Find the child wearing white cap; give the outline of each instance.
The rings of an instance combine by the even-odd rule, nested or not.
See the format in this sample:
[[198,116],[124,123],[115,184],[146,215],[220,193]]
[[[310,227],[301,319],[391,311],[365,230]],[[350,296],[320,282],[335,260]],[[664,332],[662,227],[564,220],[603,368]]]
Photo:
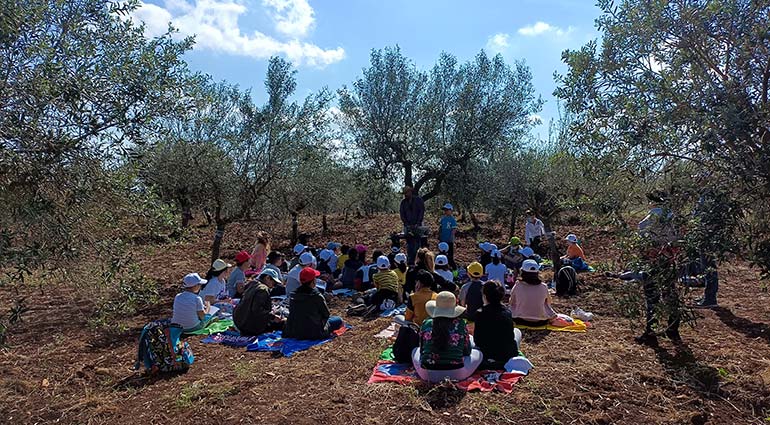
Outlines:
[[450,269],[448,257],[445,255],[438,255],[435,259],[435,273],[442,277],[445,281],[450,282],[454,282],[454,275]]
[[548,324],[551,319],[557,316],[551,305],[551,299],[546,284],[541,282],[539,278],[540,265],[533,260],[525,260],[521,266],[520,280],[515,283],[511,291],[509,304],[514,323],[527,326],[540,326]]
[[227,279],[229,275],[229,269],[233,266],[221,259],[216,259],[207,273],[208,284],[200,291],[200,296],[204,301],[208,301],[214,303],[220,300],[224,300],[229,299],[229,294],[227,288]]
[[[292,293],[298,289],[301,285],[299,276],[302,270],[306,268],[311,267],[317,262],[315,258],[310,252],[302,252],[298,260],[298,264],[295,266],[288,272],[286,280],[286,294],[289,298]],[[296,253],[296,246],[295,251]]]
[[566,255],[561,258],[563,259],[574,260],[579,258],[585,261],[585,255],[583,250],[579,243],[577,236],[573,234],[569,234],[565,239],[568,244]]
[[377,291],[371,298],[371,304],[377,308],[381,305],[384,300],[389,299],[393,300],[398,305],[402,303],[401,294],[401,287],[397,274],[391,268],[390,262],[386,256],[382,255],[377,258],[376,263],[377,271],[372,278],[373,283]]
[[207,325],[211,317],[209,314],[210,308],[210,304],[208,301],[204,302],[198,294],[202,285],[207,283],[207,280],[201,278],[198,273],[190,273],[183,278],[183,291],[176,295],[174,300],[172,317],[171,322],[182,327],[184,332],[191,332],[201,329]]

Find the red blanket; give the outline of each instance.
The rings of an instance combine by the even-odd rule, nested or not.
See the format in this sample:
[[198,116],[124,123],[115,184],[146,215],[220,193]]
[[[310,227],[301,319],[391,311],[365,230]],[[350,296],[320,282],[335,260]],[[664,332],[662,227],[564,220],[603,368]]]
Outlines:
[[[503,371],[485,370],[483,371],[478,371],[468,378],[455,384],[460,389],[466,391],[472,391],[476,390],[484,392],[498,391],[507,394],[511,393],[515,384],[525,375],[517,373],[511,373]],[[390,361],[381,360],[376,365],[368,382],[369,384],[387,382],[393,382],[405,385],[420,379],[415,372],[411,364],[401,364]]]

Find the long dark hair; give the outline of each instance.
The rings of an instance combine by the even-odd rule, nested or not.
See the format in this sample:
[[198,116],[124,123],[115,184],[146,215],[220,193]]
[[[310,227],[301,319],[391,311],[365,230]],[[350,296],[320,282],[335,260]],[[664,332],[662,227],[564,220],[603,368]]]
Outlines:
[[533,285],[537,285],[541,284],[541,282],[539,278],[539,273],[537,272],[532,272],[522,271],[521,274],[521,280],[526,283]]
[[504,295],[505,291],[501,283],[495,280],[489,280],[483,284],[482,291],[487,300],[490,305],[500,305]]
[[215,278],[213,277],[217,277],[223,273],[226,269],[224,269],[217,271],[212,268],[211,268],[207,271],[206,275],[206,279],[209,280]]
[[433,346],[440,351],[447,349],[449,345],[449,334],[453,323],[455,319],[443,317],[433,318],[432,337]]

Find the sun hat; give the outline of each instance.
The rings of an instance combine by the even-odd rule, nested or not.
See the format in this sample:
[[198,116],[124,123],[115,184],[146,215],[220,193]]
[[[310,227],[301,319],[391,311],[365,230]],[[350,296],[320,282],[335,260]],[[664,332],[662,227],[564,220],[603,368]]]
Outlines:
[[321,273],[311,267],[307,267],[302,270],[299,275],[299,279],[301,283],[308,283],[314,281]]
[[492,245],[492,244],[486,241],[484,242],[483,242],[478,245],[480,249],[486,252],[490,252],[491,250],[490,246]]
[[274,269],[270,268],[266,268],[262,270],[263,271],[259,274],[258,278],[261,278],[263,276],[267,276],[271,278],[275,283],[281,283],[281,281],[278,272]]
[[301,244],[296,244],[293,249],[293,251],[295,255],[299,255],[308,248],[305,245]]
[[491,257],[496,258],[501,258],[501,254],[499,250],[498,249],[494,249],[491,253]]
[[221,271],[231,267],[233,266],[221,259],[216,259],[213,263],[211,267],[214,271]]
[[402,253],[399,253],[395,255],[394,260],[396,263],[401,264],[406,264],[407,260],[407,258],[406,254]]
[[246,262],[251,259],[251,255],[246,251],[241,251],[236,254],[235,258],[235,262],[241,264],[245,263]]
[[427,302],[425,307],[427,312],[430,317],[434,318],[438,317],[455,318],[461,315],[465,312],[466,308],[456,305],[457,303],[455,295],[451,292],[447,291],[442,291],[437,296],[435,300],[431,300]]
[[484,272],[483,266],[478,262],[473,262],[468,265],[467,270],[468,275],[472,277],[478,278],[482,276]]
[[441,252],[448,252],[449,248],[449,247],[448,243],[444,242],[440,242],[438,245],[438,250]]
[[515,237],[511,237],[509,243],[512,246],[521,245],[521,240],[519,237],[513,236]]
[[528,259],[523,262],[521,267],[521,271],[524,272],[539,272],[540,268],[540,265],[534,260]]
[[400,247],[398,246],[392,246],[391,249],[392,252],[395,253],[399,253],[400,251]]
[[382,255],[377,258],[377,268],[380,270],[386,270],[390,268],[390,262],[388,258],[386,256]]
[[435,265],[443,266],[448,265],[448,260],[447,256],[443,255],[438,255],[435,259]]
[[578,239],[576,235],[572,234],[570,234],[564,239],[567,240],[569,242],[574,243],[578,243]]
[[535,254],[533,249],[531,247],[527,246],[520,249],[518,252],[525,257],[531,257]]
[[453,209],[453,205],[450,203],[445,203],[442,208],[442,210],[448,210],[452,211]]
[[188,273],[183,279],[183,286],[186,288],[190,288],[199,285],[207,283],[207,279],[202,279],[198,273]]
[[355,249],[359,254],[364,253],[367,251],[367,247],[365,245],[361,244],[357,244],[355,247]]
[[327,245],[327,249],[334,251],[335,250],[341,247],[341,244],[340,244],[336,242],[329,242]]
[[299,262],[300,265],[305,266],[311,265],[315,263],[316,261],[315,257],[309,252],[305,252],[300,255]]

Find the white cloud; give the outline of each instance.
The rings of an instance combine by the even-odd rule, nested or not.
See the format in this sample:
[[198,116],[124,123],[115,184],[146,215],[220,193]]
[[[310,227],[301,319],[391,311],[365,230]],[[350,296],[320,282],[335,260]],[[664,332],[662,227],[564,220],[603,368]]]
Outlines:
[[306,0],[263,0],[262,4],[267,7],[274,9],[271,15],[276,23],[276,30],[282,33],[296,38],[306,36],[308,32],[312,27],[314,23],[314,11]]
[[165,33],[169,20],[182,36],[195,35],[195,49],[204,49],[236,55],[264,59],[274,55],[284,55],[294,63],[321,67],[340,61],[346,56],[343,48],[325,49],[303,40],[314,24],[313,10],[305,0],[263,0],[263,5],[274,22],[277,31],[289,37],[285,40],[280,40],[259,31],[245,33],[239,26],[239,18],[248,11],[247,5],[237,0],[165,0],[165,7],[144,3],[133,13],[133,19],[144,22],[146,36],[157,36]]
[[528,37],[534,37],[542,35],[554,36],[560,38],[566,37],[574,31],[574,28],[570,26],[566,29],[551,25],[545,22],[539,21],[534,24],[517,29],[518,34]]
[[509,40],[509,34],[499,33],[489,37],[485,48],[494,54],[501,53],[506,51],[510,45]]

